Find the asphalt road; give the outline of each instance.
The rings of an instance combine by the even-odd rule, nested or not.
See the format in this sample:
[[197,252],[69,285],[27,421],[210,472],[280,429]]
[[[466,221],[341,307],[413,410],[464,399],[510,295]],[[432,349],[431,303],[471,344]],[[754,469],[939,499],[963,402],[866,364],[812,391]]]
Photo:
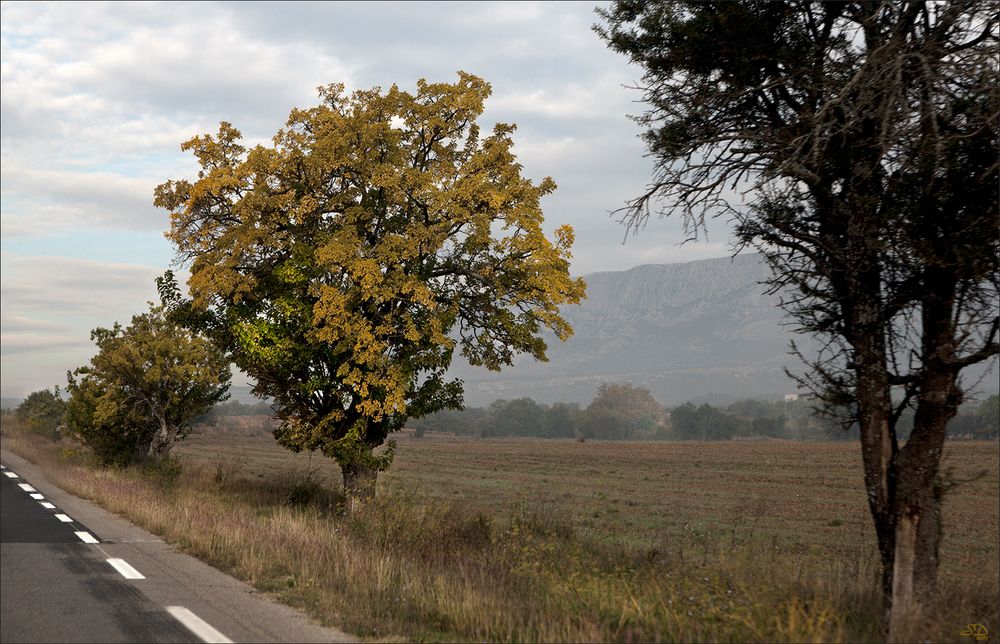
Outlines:
[[351,637],[336,629],[319,626],[300,613],[257,593],[254,589],[185,554],[178,552],[156,537],[90,503],[69,494],[52,485],[36,466],[3,449],[0,476],[0,642],[351,642]]
[[[0,580],[0,642],[197,642],[201,641],[162,608],[152,603],[134,584],[143,580],[127,581],[108,561],[99,544],[86,544],[76,532],[93,533],[76,521],[66,522],[57,518],[58,508],[43,508],[44,495],[20,488],[31,485],[23,479],[6,476],[12,470],[4,469],[0,479]],[[43,498],[33,500],[31,493]]]

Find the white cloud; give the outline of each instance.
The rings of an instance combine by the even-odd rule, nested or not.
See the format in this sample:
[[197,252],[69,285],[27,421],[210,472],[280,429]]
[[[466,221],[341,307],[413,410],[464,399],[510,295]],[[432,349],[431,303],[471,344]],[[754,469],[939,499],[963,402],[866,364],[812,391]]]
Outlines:
[[[625,90],[612,78],[593,79],[586,85],[570,81],[566,81],[554,87],[519,88],[491,99],[490,110],[507,111],[517,114],[542,116],[555,119],[603,119],[613,110],[621,111],[628,109]],[[603,123],[604,128],[610,124]]]
[[291,106],[315,99],[315,86],[333,79],[350,80],[348,69],[311,42],[285,46],[246,36],[234,27],[227,7],[208,5],[193,16],[190,6],[151,5],[146,8],[71,4],[54,11],[52,4],[4,6],[2,47],[3,67],[2,83],[3,147],[0,154],[4,200],[3,237],[70,230],[89,226],[131,229],[165,229],[165,214],[152,209],[152,187],[165,179],[194,173],[190,155],[179,152],[180,143],[197,134],[215,130],[219,120],[231,120],[252,139],[267,139],[283,123]]
[[639,259],[640,263],[661,264],[663,256],[671,256],[671,263],[684,262],[723,257],[731,255],[732,251],[728,243],[722,242],[704,242],[692,241],[688,243],[664,245],[655,245],[637,249],[634,254]]
[[18,315],[9,315],[5,309],[4,311],[0,311],[0,327],[5,334],[30,334],[44,331],[52,334],[65,333],[73,329],[68,325],[53,323],[49,321],[35,318],[31,318]]
[[23,333],[4,333],[2,337],[2,355],[7,356],[18,354],[29,353],[36,357],[39,353],[49,353],[69,348],[75,349],[74,353],[89,350],[92,346],[88,339],[75,335],[54,335]]
[[153,266],[104,262],[67,257],[21,256],[3,253],[0,260],[4,277],[2,289],[5,310],[9,306],[16,316],[27,317],[31,315],[48,314],[44,319],[53,320],[52,314],[71,315],[85,314],[105,319],[106,325],[114,322],[106,317],[125,313],[129,315],[143,308],[145,301],[156,298],[154,279],[162,273],[162,268]]
[[526,136],[518,136],[512,149],[518,158],[518,162],[525,166],[528,173],[533,174],[535,170],[543,172],[547,169],[563,167],[561,163],[585,151],[586,145],[571,136],[538,139]]
[[152,204],[154,182],[147,179],[133,178],[107,172],[76,172],[64,170],[41,170],[14,166],[3,168],[3,233],[5,237],[22,234],[42,234],[52,231],[89,227],[135,230],[163,230],[166,226],[166,212],[155,210]]

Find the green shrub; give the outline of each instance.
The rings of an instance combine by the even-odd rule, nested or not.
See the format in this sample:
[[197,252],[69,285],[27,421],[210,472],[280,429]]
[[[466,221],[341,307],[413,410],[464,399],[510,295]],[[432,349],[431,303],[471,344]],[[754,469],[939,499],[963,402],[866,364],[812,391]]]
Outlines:
[[125,466],[142,459],[149,445],[153,428],[129,407],[117,404],[104,386],[94,379],[81,379],[77,382],[71,382],[70,390],[72,395],[66,406],[66,424],[76,437],[88,446],[101,464],[109,466]]
[[16,409],[15,414],[19,424],[24,430],[54,439],[58,439],[58,427],[63,421],[66,404],[61,397],[59,388],[55,387],[53,391],[42,390],[31,393]]

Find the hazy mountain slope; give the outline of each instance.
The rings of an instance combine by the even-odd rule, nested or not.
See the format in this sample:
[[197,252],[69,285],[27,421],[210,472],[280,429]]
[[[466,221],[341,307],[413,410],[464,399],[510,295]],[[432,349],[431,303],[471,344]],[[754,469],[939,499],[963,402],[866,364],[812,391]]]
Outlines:
[[[576,334],[564,344],[551,337],[548,364],[523,358],[499,374],[457,363],[451,372],[465,381],[467,406],[482,406],[498,398],[530,397],[540,402],[568,401],[589,403],[601,381],[619,381],[647,387],[663,405],[691,400],[723,401],[739,398],[776,398],[796,390],[794,382],[784,373],[785,366],[799,374],[805,369],[799,358],[788,354],[791,339],[806,353],[816,344],[810,338],[790,333],[776,295],[768,295],[762,283],[769,271],[758,254],[745,254],[732,259],[724,258],[665,265],[645,265],[624,271],[587,274],[588,300],[580,305],[563,309]],[[972,366],[963,373],[962,383],[973,390],[970,399],[996,393],[1000,388],[995,361]]]
[[758,255],[751,255],[667,265],[643,265],[626,271],[596,273],[584,276],[588,286],[588,300],[578,307],[568,307],[563,311],[576,333],[567,343],[550,342],[550,362],[540,363],[525,359],[496,375],[464,364],[452,370],[466,381],[467,405],[482,405],[498,397],[530,396],[540,401],[590,401],[599,382],[609,380],[628,381],[648,387],[664,404],[705,397],[777,396],[795,389],[783,372],[784,365],[797,366],[795,359],[787,355],[790,334],[779,324],[782,318],[775,296],[765,294],[761,283],[768,271]]

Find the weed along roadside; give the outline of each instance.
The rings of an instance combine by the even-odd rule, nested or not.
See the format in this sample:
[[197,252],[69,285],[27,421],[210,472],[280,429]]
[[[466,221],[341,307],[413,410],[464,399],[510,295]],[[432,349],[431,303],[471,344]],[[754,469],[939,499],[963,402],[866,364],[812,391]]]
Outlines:
[[[473,441],[433,435],[419,441],[402,440],[395,470],[381,482],[378,498],[346,517],[337,510],[343,502],[332,471],[323,476],[308,457],[286,452],[264,437],[203,435],[178,446],[175,465],[157,471],[97,469],[74,447],[15,431],[5,415],[4,446],[40,465],[54,482],[70,492],[92,500],[230,574],[319,619],[363,638],[468,641],[869,641],[879,639],[878,562],[862,509],[850,495],[857,492],[854,446],[839,444],[769,444],[617,443],[515,440]],[[986,469],[985,477],[954,489],[945,515],[946,539],[942,554],[942,600],[935,622],[924,626],[929,639],[953,640],[966,623],[997,624],[997,578],[981,572],[997,569],[997,463],[995,444],[952,444],[948,460],[956,475]]]

